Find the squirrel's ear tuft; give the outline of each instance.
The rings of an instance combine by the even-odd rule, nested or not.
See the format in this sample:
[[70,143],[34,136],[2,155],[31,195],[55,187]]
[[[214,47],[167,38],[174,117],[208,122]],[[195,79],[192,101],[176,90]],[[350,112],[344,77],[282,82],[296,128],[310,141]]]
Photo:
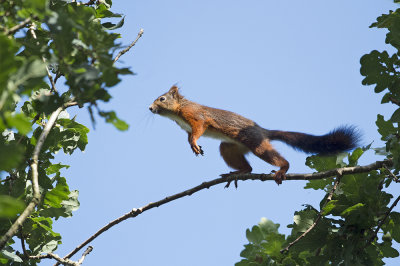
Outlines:
[[176,85],[174,85],[170,88],[169,92],[174,98],[179,99],[183,98],[183,97],[181,94],[180,96],[179,89]]
[[174,85],[170,88],[169,93],[171,93],[172,94],[178,92],[179,90],[179,88],[175,85]]

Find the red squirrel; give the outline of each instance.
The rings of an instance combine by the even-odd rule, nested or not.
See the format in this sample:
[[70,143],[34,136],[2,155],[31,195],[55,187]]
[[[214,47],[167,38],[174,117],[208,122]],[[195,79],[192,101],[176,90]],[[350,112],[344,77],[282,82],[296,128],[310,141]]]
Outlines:
[[245,154],[251,151],[255,155],[270,164],[281,168],[274,175],[275,182],[279,185],[286,179],[286,173],[290,167],[288,161],[279,154],[269,142],[275,140],[281,141],[293,147],[294,149],[309,153],[328,155],[350,150],[356,147],[360,138],[355,126],[343,126],[335,129],[326,135],[318,136],[303,133],[264,129],[251,120],[229,111],[204,106],[186,99],[180,94],[178,86],[173,85],[168,92],[160,96],[151,104],[149,108],[152,113],[158,114],[169,118],[176,122],[180,127],[188,133],[188,141],[192,150],[196,156],[204,154],[202,147],[197,144],[199,137],[203,135],[221,140],[220,149],[220,153],[227,165],[236,170],[227,174],[222,174],[221,176],[228,176],[233,174],[250,173],[252,168],[246,159]]

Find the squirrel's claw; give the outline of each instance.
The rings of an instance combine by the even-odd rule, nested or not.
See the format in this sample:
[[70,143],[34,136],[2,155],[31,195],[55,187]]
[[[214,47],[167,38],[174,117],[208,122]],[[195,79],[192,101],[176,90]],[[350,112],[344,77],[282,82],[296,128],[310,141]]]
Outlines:
[[282,181],[287,179],[286,178],[285,172],[278,170],[277,172],[276,170],[274,177],[275,181],[278,185],[282,184]]
[[[238,181],[237,176],[235,179],[227,181],[227,183],[224,188],[229,188],[231,182],[234,181],[235,187],[237,190],[238,186]],[[238,174],[237,170],[236,172],[232,172],[224,174],[219,175],[224,178],[226,178],[232,175],[237,174]]]
[[198,144],[199,149],[199,153],[203,156],[204,156],[204,151],[203,151],[201,146],[199,145]]
[[219,176],[226,178],[232,175],[236,175],[234,179],[229,180],[226,185],[225,188],[227,188],[229,187],[231,182],[234,181],[235,187],[237,190],[238,186],[238,179],[237,175],[242,174],[251,173],[252,170],[251,167],[249,169],[245,169],[229,172],[231,173],[222,174]]
[[197,157],[199,154],[203,156],[204,155],[204,151],[202,149],[200,145],[191,145],[192,150],[195,154]]

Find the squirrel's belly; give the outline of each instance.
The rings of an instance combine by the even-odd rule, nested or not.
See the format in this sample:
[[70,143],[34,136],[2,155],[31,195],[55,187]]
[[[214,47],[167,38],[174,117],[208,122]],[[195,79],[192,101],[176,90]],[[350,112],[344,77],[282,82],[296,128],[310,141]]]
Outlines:
[[238,143],[238,142],[231,138],[227,136],[226,135],[214,130],[207,129],[204,133],[203,135],[206,137],[212,138],[220,140],[224,142],[234,143]]
[[[219,131],[207,129],[204,133],[203,136],[220,140],[224,142],[234,143],[242,146],[243,144],[240,143],[220,132]],[[174,121],[184,130],[189,133],[191,133],[192,129],[190,125],[184,120],[178,116],[169,114],[170,115],[165,115],[169,118]]]

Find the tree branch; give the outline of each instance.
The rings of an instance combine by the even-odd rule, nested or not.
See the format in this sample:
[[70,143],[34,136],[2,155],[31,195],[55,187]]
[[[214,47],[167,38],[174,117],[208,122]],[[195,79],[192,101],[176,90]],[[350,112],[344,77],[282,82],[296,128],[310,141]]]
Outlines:
[[388,172],[389,174],[396,183],[399,183],[400,182],[397,176],[392,172],[391,171],[384,163],[383,168],[385,168]]
[[[192,195],[192,194],[204,189],[208,189],[213,186],[227,182],[231,182],[237,179],[243,181],[247,180],[274,181],[273,174],[238,174],[219,178],[203,183],[195,187],[165,198],[156,202],[152,202],[138,209],[134,208],[131,211],[112,221],[102,228],[79,245],[72,251],[63,258],[65,259],[70,258],[85,246],[107,230],[125,220],[129,218],[133,218],[144,212],[156,207],[163,205],[183,197]],[[342,175],[368,172],[377,169],[382,168],[384,164],[390,166],[393,164],[391,160],[387,160],[383,161],[380,161],[364,166],[345,167],[317,173],[303,174],[288,174],[286,180],[312,180],[325,178],[337,175],[339,173]]]
[[114,58],[113,63],[115,63],[120,57],[131,49],[142,36],[144,31],[145,30],[141,29],[140,30],[135,40],[125,49],[119,52],[117,56]]
[[376,229],[369,240],[365,246],[366,248],[369,245],[376,239],[378,232],[382,226],[385,222],[387,218],[390,214],[393,209],[397,204],[400,200],[400,196],[398,196],[394,202],[393,202],[391,206],[385,214],[384,218],[381,220],[379,222]]
[[397,105],[400,106],[400,101],[396,100],[394,97],[390,97],[389,99],[392,103]]
[[6,182],[10,180],[15,179],[15,177],[11,176],[2,180],[0,180],[0,184],[2,182]]
[[331,201],[332,198],[335,191],[336,191],[337,187],[340,182],[342,175],[342,173],[338,171],[338,174],[335,182],[333,187],[328,196],[324,204],[320,210],[316,219],[312,225],[304,232],[300,236],[290,243],[289,244],[286,248],[280,250],[280,253],[288,252],[291,247],[298,242],[308,234],[317,224],[321,218],[323,214],[323,209],[326,205],[327,203]]
[[[64,259],[60,257],[56,254],[52,253],[47,253],[47,254],[32,256],[27,257],[30,259],[40,260],[43,259],[54,259],[58,261],[56,262],[63,264],[63,265],[72,266],[79,266],[81,263],[73,261],[68,259]],[[88,248],[89,250],[89,247]]]
[[76,102],[68,102],[54,111],[51,115],[38,140],[33,152],[31,165],[32,175],[33,198],[25,209],[17,219],[6,233],[6,234],[1,237],[0,242],[0,251],[4,248],[9,239],[16,235],[23,223],[27,218],[34,210],[37,205],[39,204],[41,196],[39,188],[38,177],[38,169],[39,155],[45,141],[47,137],[55,123],[61,111],[68,107],[73,106],[77,104]]
[[93,249],[93,247],[92,246],[88,246],[88,247],[83,254],[81,258],[77,263],[79,264],[77,265],[81,265],[83,262],[85,258],[89,253],[90,255],[90,253]]
[[13,34],[18,31],[18,30],[23,28],[30,23],[32,19],[31,18],[27,18],[19,24],[11,28],[6,30],[4,33],[5,35],[9,35]]
[[[56,86],[55,88],[55,83],[51,74],[49,70],[48,66],[46,62],[46,58],[43,56],[42,55],[42,60],[45,64],[47,75],[50,82],[51,86],[53,92],[57,93]],[[37,38],[36,34],[34,30],[35,29],[35,25],[33,22],[29,28],[29,30],[35,40],[37,40]],[[36,43],[39,45],[39,42]]]

